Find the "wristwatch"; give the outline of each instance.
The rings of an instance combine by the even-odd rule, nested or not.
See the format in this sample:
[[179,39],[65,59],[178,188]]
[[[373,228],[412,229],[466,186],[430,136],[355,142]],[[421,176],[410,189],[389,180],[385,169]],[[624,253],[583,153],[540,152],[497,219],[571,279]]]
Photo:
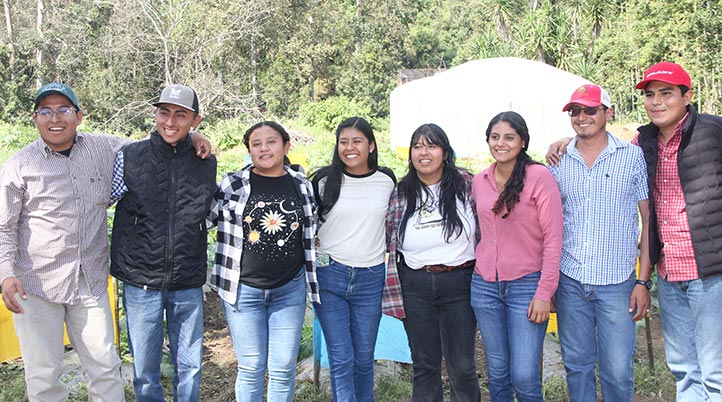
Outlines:
[[650,280],[636,280],[636,285],[641,285],[648,289],[649,291],[652,287],[652,281]]

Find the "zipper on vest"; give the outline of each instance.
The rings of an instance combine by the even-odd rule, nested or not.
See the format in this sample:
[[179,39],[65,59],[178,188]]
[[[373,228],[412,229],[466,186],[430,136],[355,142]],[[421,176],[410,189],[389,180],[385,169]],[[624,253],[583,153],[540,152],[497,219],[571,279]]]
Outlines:
[[[170,158],[170,184],[168,188],[168,205],[167,209],[168,219],[167,218],[168,229],[166,247],[166,251],[165,272],[163,284],[163,289],[168,290],[172,276],[174,251],[174,241],[173,237],[174,233],[174,226],[176,205],[177,167],[177,158]],[[173,153],[177,152],[176,148],[173,148]]]

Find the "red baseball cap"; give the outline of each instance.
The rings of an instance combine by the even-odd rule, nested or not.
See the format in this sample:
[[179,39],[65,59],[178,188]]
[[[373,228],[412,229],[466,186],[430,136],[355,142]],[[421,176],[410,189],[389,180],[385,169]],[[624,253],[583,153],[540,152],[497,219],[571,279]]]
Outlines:
[[691,80],[689,75],[680,65],[670,62],[660,62],[650,67],[645,71],[643,80],[636,84],[636,89],[645,89],[649,82],[654,81],[659,81],[675,85],[683,85],[691,89]]
[[611,107],[611,99],[607,92],[604,89],[597,85],[591,84],[587,84],[580,87],[574,91],[569,102],[564,107],[562,111],[568,111],[573,104],[579,104],[588,107],[597,107],[602,105],[608,108]]

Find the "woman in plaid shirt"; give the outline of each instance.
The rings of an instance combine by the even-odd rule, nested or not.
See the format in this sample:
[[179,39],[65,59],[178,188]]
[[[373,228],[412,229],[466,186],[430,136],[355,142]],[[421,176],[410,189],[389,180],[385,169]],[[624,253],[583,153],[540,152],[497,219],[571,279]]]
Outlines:
[[302,172],[297,172],[285,165],[284,160],[290,146],[290,137],[283,127],[274,122],[262,122],[251,127],[245,134],[243,139],[253,162],[240,171],[228,174],[220,183],[209,218],[218,228],[218,240],[215,265],[211,278],[211,285],[223,299],[223,307],[238,361],[238,373],[235,386],[236,400],[246,402],[262,402],[265,375],[268,370],[268,401],[293,401],[295,388],[296,364],[306,306],[306,290],[311,301],[319,302],[318,286],[313,265],[314,256],[313,239],[316,229],[316,206],[311,185]]
[[451,387],[451,401],[480,401],[480,392],[474,360],[476,321],[470,302],[470,284],[475,262],[474,248],[478,240],[478,228],[471,188],[473,178],[470,173],[455,166],[455,154],[445,132],[436,124],[424,124],[413,133],[410,144],[408,174],[401,179],[389,202],[387,218],[387,240],[390,253],[386,286],[384,290],[384,309],[386,313],[403,319],[411,350],[414,371],[412,402],[442,402],[441,359],[443,353]]

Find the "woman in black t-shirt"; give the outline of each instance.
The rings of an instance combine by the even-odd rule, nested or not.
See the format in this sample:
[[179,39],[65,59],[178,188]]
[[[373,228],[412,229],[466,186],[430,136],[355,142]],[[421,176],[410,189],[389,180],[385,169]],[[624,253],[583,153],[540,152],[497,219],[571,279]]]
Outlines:
[[283,163],[290,146],[289,134],[275,122],[263,122],[255,125],[246,132],[243,139],[253,162],[241,170],[227,175],[220,184],[217,196],[218,249],[211,283],[224,300],[223,306],[238,361],[238,372],[235,388],[237,401],[258,402],[263,401],[264,377],[268,370],[268,401],[290,401],[294,398],[297,357],[306,307],[305,292],[308,286],[311,301],[319,301],[313,261],[314,255],[312,240],[316,229],[315,206],[311,185],[304,175],[291,169]]

